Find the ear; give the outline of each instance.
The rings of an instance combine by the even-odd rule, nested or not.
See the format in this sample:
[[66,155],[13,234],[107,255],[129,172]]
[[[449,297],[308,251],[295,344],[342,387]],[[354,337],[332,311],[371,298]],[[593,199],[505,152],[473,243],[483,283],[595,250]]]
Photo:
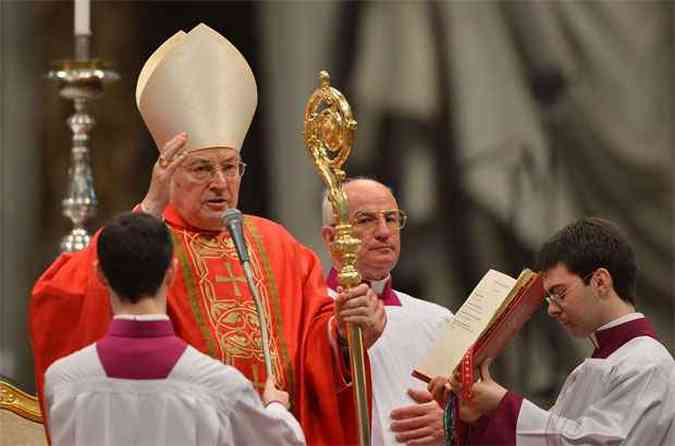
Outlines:
[[591,285],[597,290],[599,295],[602,297],[608,296],[613,289],[613,280],[610,272],[605,268],[601,268],[603,267],[597,269],[595,273],[591,279]]
[[324,225],[321,229],[321,238],[323,239],[324,243],[329,250],[331,245],[334,241],[335,239],[336,231],[334,227],[329,225]]
[[99,281],[107,288],[109,288],[109,284],[102,270],[99,262],[97,258],[94,262],[94,267],[96,271],[96,275]]

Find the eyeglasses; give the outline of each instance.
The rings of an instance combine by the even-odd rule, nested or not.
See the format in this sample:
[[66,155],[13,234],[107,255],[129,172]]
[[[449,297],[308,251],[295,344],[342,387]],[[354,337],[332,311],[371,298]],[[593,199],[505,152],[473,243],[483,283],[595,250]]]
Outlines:
[[190,178],[196,182],[208,182],[213,180],[216,176],[216,172],[220,171],[226,179],[240,178],[244,175],[246,167],[246,163],[239,161],[235,163],[233,162],[228,162],[224,163],[218,167],[212,163],[205,161],[196,161],[195,163],[189,164],[184,168]]
[[373,231],[378,227],[380,220],[380,216],[384,219],[386,226],[392,231],[399,231],[404,228],[407,220],[407,215],[401,209],[389,209],[391,210],[371,211],[359,211],[355,213],[351,220],[351,223],[354,228],[361,231]]
[[[559,307],[562,307],[564,300],[570,289],[574,288],[580,282],[577,282],[571,286],[558,291],[554,293],[552,292],[546,292],[545,299],[548,305],[555,304]],[[581,283],[585,285],[588,280],[592,277],[595,272],[595,270],[590,273],[582,278]]]

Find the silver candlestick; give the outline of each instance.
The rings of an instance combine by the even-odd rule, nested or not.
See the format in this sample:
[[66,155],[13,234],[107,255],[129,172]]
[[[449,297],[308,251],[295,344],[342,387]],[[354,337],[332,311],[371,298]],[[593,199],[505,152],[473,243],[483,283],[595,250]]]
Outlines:
[[75,39],[75,59],[55,63],[47,78],[59,81],[59,95],[74,102],[75,113],[67,119],[68,126],[72,132],[71,164],[69,168],[67,194],[62,201],[63,215],[71,220],[73,228],[61,241],[60,248],[62,252],[74,252],[86,247],[91,237],[85,228],[85,222],[96,214],[97,202],[90,159],[90,133],[95,124],[95,120],[88,110],[88,102],[99,97],[103,94],[103,84],[119,79],[119,75],[100,60],[89,58],[89,35],[78,35]]

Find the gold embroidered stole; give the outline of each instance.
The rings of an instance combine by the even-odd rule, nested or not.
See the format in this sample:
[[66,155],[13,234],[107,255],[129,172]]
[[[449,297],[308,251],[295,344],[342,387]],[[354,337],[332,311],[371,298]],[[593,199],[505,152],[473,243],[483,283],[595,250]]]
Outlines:
[[[258,389],[263,390],[266,377],[259,325],[255,304],[249,289],[232,240],[226,232],[215,234],[194,232],[180,228],[171,228],[177,257],[187,293],[187,297],[202,335],[206,342],[208,354],[224,363],[235,367],[251,380]],[[255,223],[245,216],[244,223],[244,235],[248,246],[254,279],[266,308],[271,357],[278,387],[293,391],[293,370],[283,332],[283,322],[278,289],[268,256]]]

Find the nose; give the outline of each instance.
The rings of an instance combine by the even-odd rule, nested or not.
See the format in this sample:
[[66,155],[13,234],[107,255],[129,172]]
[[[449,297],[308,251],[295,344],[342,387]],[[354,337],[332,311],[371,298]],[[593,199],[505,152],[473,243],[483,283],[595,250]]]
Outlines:
[[549,316],[553,318],[557,318],[560,314],[562,310],[561,309],[559,305],[553,301],[550,301],[550,303],[548,303],[547,312]]
[[224,186],[227,181],[224,171],[220,169],[216,169],[210,182],[211,186],[214,187],[214,186],[219,187],[224,187]]
[[385,218],[381,216],[378,220],[375,229],[374,236],[379,239],[385,240],[391,236],[392,231],[387,223]]

